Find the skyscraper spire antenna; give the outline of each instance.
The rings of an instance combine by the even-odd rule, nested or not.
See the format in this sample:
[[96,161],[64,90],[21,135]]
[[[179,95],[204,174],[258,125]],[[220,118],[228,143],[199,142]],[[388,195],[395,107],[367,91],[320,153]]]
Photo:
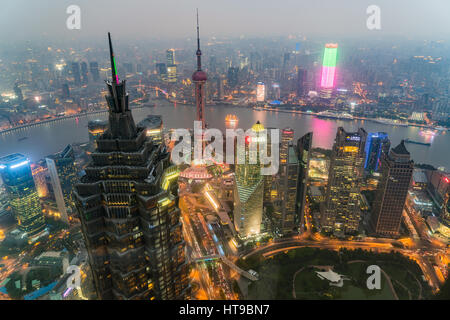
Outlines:
[[108,32],[109,45],[110,55],[111,68],[112,78],[112,83],[115,82],[117,83],[115,84],[119,84],[119,79],[118,77],[116,64],[113,50],[110,32]]
[[202,55],[200,47],[200,43],[199,28],[199,24],[198,7],[196,11],[197,15],[197,49],[196,53],[197,57],[197,70],[201,70],[201,55]]

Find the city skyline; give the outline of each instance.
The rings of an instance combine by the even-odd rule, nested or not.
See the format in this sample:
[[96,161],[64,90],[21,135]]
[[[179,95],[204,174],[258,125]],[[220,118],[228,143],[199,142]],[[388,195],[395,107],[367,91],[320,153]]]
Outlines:
[[[63,1],[49,8],[49,0],[30,4],[6,2],[4,8],[23,24],[9,23],[8,41],[0,49],[0,300],[223,300],[225,316],[229,306],[246,306],[246,314],[264,314],[258,305],[245,300],[264,300],[271,309],[274,300],[430,300],[450,297],[450,58],[447,41],[435,39],[448,24],[439,20],[448,5],[436,0],[440,11],[416,1],[372,2],[351,0],[347,3],[325,0],[321,3],[287,0],[280,3],[269,0],[220,3],[193,1],[163,4],[158,0],[143,3],[100,0],[94,4],[81,0],[81,30],[59,30],[56,24],[67,22],[59,10],[73,4]],[[184,306],[166,309],[166,314],[191,315],[218,314],[223,310],[180,303]],[[382,30],[371,30],[365,9],[381,10]],[[44,22],[34,21],[45,10]]]
[[[351,0],[351,5],[329,0],[318,3],[287,0],[280,2],[268,1],[233,1],[209,3],[204,1],[162,1],[158,0],[144,3],[136,0],[125,2],[114,0],[102,0],[95,3],[84,1],[77,3],[62,1],[57,3],[47,0],[32,3],[23,0],[15,1],[8,0],[3,3],[4,9],[0,15],[1,21],[8,27],[1,28],[0,37],[1,41],[24,40],[24,35],[42,38],[81,40],[90,38],[99,40],[105,32],[110,31],[117,36],[144,40],[159,38],[192,38],[196,35],[190,31],[195,25],[190,17],[195,14],[195,8],[199,8],[203,24],[205,37],[218,36],[268,36],[293,35],[312,36],[344,36],[374,38],[394,36],[402,36],[407,38],[428,39],[438,40],[447,37],[450,26],[445,14],[450,8],[450,4],[442,0],[433,0],[431,5],[424,7],[420,1],[393,1],[381,0],[376,2]],[[82,25],[80,30],[68,30],[65,25],[68,15],[65,11],[68,6],[75,4],[81,8]],[[381,10],[381,29],[374,31],[367,30],[366,23],[368,16],[366,9],[371,5],[378,5]],[[111,23],[111,17],[120,23]],[[132,14],[134,19],[125,19]],[[177,21],[176,25],[169,21]]]

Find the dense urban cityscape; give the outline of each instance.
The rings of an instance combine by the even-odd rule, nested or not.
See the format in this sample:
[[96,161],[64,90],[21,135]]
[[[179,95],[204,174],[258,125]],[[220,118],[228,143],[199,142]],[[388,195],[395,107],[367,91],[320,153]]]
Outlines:
[[[449,299],[450,235],[450,44],[449,40],[376,39],[308,37],[296,31],[284,36],[206,36],[201,7],[185,14],[193,18],[190,38],[134,43],[109,31],[95,44],[84,42],[31,41],[0,47],[0,300],[11,300],[413,300]],[[371,288],[369,277],[378,275]]]

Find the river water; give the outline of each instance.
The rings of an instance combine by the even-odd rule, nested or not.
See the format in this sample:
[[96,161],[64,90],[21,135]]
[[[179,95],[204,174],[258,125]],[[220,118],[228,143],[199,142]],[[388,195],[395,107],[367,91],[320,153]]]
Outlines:
[[[225,129],[225,118],[227,114],[235,114],[239,120],[238,127],[245,130],[249,128],[258,120],[267,127],[283,128],[290,127],[294,129],[296,139],[308,132],[313,130],[313,146],[330,149],[333,143],[338,126],[342,126],[348,131],[356,131],[358,127],[362,127],[368,132],[382,131],[388,133],[392,146],[396,146],[402,139],[408,138],[415,141],[431,142],[431,146],[411,144],[405,144],[416,163],[426,163],[438,167],[443,166],[450,170],[450,132],[440,132],[433,136],[416,127],[404,127],[381,124],[369,121],[351,120],[320,119],[310,115],[279,112],[258,111],[247,108],[226,105],[206,106],[206,120],[210,128]],[[107,119],[107,113],[102,114],[86,115],[70,119],[63,119],[33,127],[23,128],[6,133],[0,134],[0,156],[17,152],[22,153],[34,161],[61,150],[69,143],[88,142],[88,135],[87,124],[89,120],[100,119]],[[155,107],[137,109],[133,111],[134,118],[137,123],[149,114],[157,114],[162,115],[165,128],[192,128],[195,115],[195,110],[193,106],[177,105],[164,101],[157,101]],[[19,141],[23,136],[28,138]]]

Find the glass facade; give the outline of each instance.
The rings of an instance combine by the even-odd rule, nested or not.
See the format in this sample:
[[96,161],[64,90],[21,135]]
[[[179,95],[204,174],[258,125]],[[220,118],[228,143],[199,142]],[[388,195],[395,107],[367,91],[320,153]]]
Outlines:
[[360,191],[363,175],[363,169],[365,154],[365,143],[367,138],[367,134],[365,130],[361,128],[356,132],[350,133],[346,132],[342,127],[339,127],[337,133],[334,145],[332,151],[325,206],[322,211],[321,222],[321,229],[328,233],[333,233],[337,235],[352,234],[358,232],[361,211],[360,208]]
[[9,201],[17,220],[19,230],[26,233],[30,239],[45,230],[46,225],[34,180],[33,178],[29,160],[24,156],[20,154],[13,154],[0,158],[0,171],[3,182],[9,197]]

